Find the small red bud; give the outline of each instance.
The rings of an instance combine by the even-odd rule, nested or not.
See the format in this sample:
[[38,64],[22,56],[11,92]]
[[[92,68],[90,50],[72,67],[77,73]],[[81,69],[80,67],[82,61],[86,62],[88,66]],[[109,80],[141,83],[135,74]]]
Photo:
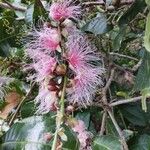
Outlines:
[[54,85],[55,86],[49,85],[48,85],[48,90],[51,91],[57,91],[59,89]]
[[52,86],[56,86],[56,82],[55,81],[51,79],[49,82],[49,85]]

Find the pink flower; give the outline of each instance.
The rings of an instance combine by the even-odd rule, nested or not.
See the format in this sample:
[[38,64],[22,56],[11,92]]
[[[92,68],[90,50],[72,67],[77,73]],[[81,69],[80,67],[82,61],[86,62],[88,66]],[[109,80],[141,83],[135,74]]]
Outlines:
[[65,0],[62,2],[53,3],[50,7],[50,11],[49,16],[54,20],[59,21],[63,19],[74,18],[74,19],[79,17],[81,13],[81,9],[80,6],[76,6],[72,1],[73,0]]
[[75,76],[73,80],[72,81],[72,87],[67,90],[68,100],[71,102],[76,103],[80,105],[85,105],[83,106],[89,105],[92,101],[98,86],[104,85],[103,84],[101,77],[104,72],[104,68],[100,65],[101,60],[99,57],[99,56],[96,51],[96,48],[91,44],[90,43],[87,37],[83,34],[77,31],[78,32],[74,32],[72,36],[71,34],[68,39],[67,45],[68,51],[65,57],[67,58],[69,63],[69,67],[75,72]]
[[100,68],[91,68],[84,70],[78,70],[80,71],[75,73],[77,73],[76,77],[72,80],[72,87],[67,90],[68,101],[72,103],[76,103],[80,106],[82,106],[86,107],[86,106],[91,104],[97,90],[97,88],[98,86],[103,84],[101,77],[101,76],[103,72],[102,68],[98,67]]
[[27,44],[26,45],[26,49],[28,49],[31,53],[31,50],[34,54],[34,51],[38,51],[39,50],[49,52],[55,51],[59,45],[60,39],[60,35],[57,29],[53,29],[45,26],[38,31],[36,30],[30,33],[30,36],[33,38],[29,39],[32,41]]
[[0,100],[4,98],[5,94],[5,86],[6,86],[11,83],[14,79],[8,77],[2,76],[0,76]]
[[45,87],[44,86],[39,89],[39,93],[35,99],[36,103],[37,105],[38,103],[38,108],[37,113],[43,113],[41,114],[47,113],[51,110],[53,110],[53,108],[57,103],[57,101],[56,92],[52,91],[50,91]]
[[91,133],[86,131],[86,128],[84,122],[82,120],[78,120],[76,125],[73,127],[73,131],[77,133],[77,136],[79,140],[80,144],[80,149],[82,150],[87,147],[87,140],[91,138]]
[[54,70],[56,65],[56,61],[55,58],[54,58],[47,54],[45,54],[41,52],[40,55],[41,53],[40,59],[38,59],[34,60],[34,63],[32,65],[33,67],[36,71],[36,81],[38,82],[44,79],[49,76],[51,76]]
[[85,131],[83,130],[87,130],[86,129],[84,122],[82,120],[78,120],[76,125],[75,125],[73,129],[74,131],[79,133]]
[[38,95],[35,99],[36,104],[38,104],[38,108],[37,112],[40,113],[46,113],[50,111],[51,110],[53,110],[53,106],[57,103],[56,91],[50,91],[49,88],[49,82],[53,74],[53,71],[55,67],[56,63],[56,62],[55,58],[51,57],[50,55],[45,53],[41,51],[37,52],[35,51],[34,55],[32,56],[33,62],[31,65],[31,67],[35,69],[36,73],[32,76],[30,76],[30,79],[35,79],[35,81],[39,83],[40,86]]

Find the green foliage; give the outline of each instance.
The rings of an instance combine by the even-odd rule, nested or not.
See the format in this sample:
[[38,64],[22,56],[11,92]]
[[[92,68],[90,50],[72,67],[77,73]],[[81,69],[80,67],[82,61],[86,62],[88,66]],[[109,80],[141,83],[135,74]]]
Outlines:
[[93,145],[93,149],[96,150],[113,150],[111,149],[116,150],[121,150],[121,144],[118,138],[111,136],[101,136],[99,137],[98,137],[94,140]]
[[[93,134],[93,138],[88,141],[91,145],[93,150],[121,150],[122,147],[118,133],[109,115],[107,113],[104,135],[99,136],[102,124],[104,112],[110,109],[113,110],[114,115],[117,122],[121,129],[122,129],[130,150],[150,150],[150,105],[148,101],[150,96],[150,15],[149,11],[150,5],[150,0],[135,0],[132,5],[113,4],[115,1],[107,1],[107,5],[85,6],[83,7],[86,14],[83,17],[81,21],[71,19],[76,26],[81,30],[82,30],[97,47],[103,59],[103,64],[106,69],[106,72],[103,81],[107,82],[112,68],[115,67],[115,74],[112,80],[112,83],[107,92],[106,98],[110,104],[120,99],[127,99],[131,97],[137,97],[142,95],[142,105],[138,102],[116,106],[111,108],[105,104],[102,103],[102,86],[97,92],[92,106],[82,109],[76,106],[74,112],[69,112],[65,111],[66,114],[64,118],[66,124],[61,125],[61,130],[57,138],[63,143],[63,150],[78,150],[80,146],[77,136],[79,134],[72,132],[72,122],[67,122],[73,118],[84,121],[87,131],[89,131]],[[3,75],[17,79],[6,88],[6,92],[15,91],[23,97],[30,91],[30,82],[25,79],[29,74],[34,74],[34,71],[30,71],[24,72],[25,64],[29,64],[31,60],[28,59],[24,52],[24,45],[22,39],[32,27],[39,27],[40,22],[49,22],[52,26],[57,27],[57,23],[51,20],[48,16],[47,8],[52,1],[48,0],[44,1],[40,0],[18,0],[11,0],[10,2],[18,7],[21,5],[28,9],[24,11],[19,11],[11,9],[4,9],[0,8],[0,76]],[[50,150],[52,145],[56,128],[57,122],[55,113],[37,116],[37,106],[34,101],[38,91],[38,85],[35,85],[31,93],[20,106],[16,117],[19,121],[13,124],[8,131],[4,130],[0,131],[0,150],[30,150]],[[4,122],[9,122],[12,117],[15,113],[17,107],[12,109],[7,118]],[[0,100],[0,110],[3,112],[8,104],[4,101]],[[44,140],[44,134],[49,133],[53,136],[49,141]],[[82,2],[92,2],[89,0],[79,0]],[[140,60],[143,62],[138,67],[137,65]],[[65,106],[67,106],[68,102],[65,102]]]
[[110,24],[109,26],[107,22],[107,17],[106,19],[105,15],[99,13],[98,15],[97,13],[97,16],[89,21],[89,22],[85,24],[82,28],[83,31],[90,32],[96,35],[103,34],[109,31],[113,28]]
[[[52,135],[54,133],[55,129],[55,120],[53,116],[55,114],[50,114],[52,115],[41,116],[37,116],[31,117],[24,119],[13,125],[11,129],[1,138],[1,142],[0,147],[2,150],[13,150],[26,149],[26,150],[30,148],[38,150],[47,150],[51,149],[52,138],[49,142],[45,137],[45,135],[48,133]],[[79,144],[78,140],[76,138],[75,134],[66,126],[63,127],[64,131],[64,135],[66,135],[67,139],[66,141],[63,141],[63,148],[69,150],[78,150]]]

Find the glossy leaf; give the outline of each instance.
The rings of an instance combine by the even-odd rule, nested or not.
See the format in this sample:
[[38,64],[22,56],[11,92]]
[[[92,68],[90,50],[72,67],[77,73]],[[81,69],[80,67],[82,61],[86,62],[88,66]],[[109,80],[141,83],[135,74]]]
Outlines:
[[123,41],[125,37],[126,31],[126,27],[123,27],[119,29],[118,33],[113,41],[113,51],[118,51],[121,47]]
[[133,104],[129,105],[123,106],[120,107],[120,111],[121,111],[125,119],[126,119],[131,123],[136,126],[146,126],[148,122],[147,117],[146,119],[146,114],[145,114],[143,110],[142,112],[141,106],[140,106],[136,104],[131,105]]
[[98,14],[96,17],[91,20],[86,24],[82,27],[82,30],[88,32],[90,32],[96,35],[102,34],[107,32],[111,30],[112,28],[112,26],[108,25],[107,22],[107,18],[102,14]]
[[147,51],[146,50],[144,55],[142,64],[139,69],[136,79],[135,84],[135,88],[134,86],[135,91],[139,91],[143,90],[147,88],[150,88],[150,52]]
[[118,138],[112,136],[108,136],[104,135],[104,136],[97,137],[94,141],[93,144],[92,148],[94,149],[92,150],[121,150],[122,148],[121,149],[121,144]]
[[[40,116],[31,117],[23,120],[13,125],[11,129],[2,137],[1,142],[0,148],[3,150],[18,150],[22,149],[27,150],[31,149],[34,150],[47,150],[51,149],[51,145],[53,140],[53,138],[49,141],[47,141],[44,137],[44,136],[46,133],[50,133],[52,136],[55,131],[55,118],[53,113],[52,115]],[[63,127],[65,131],[64,133],[67,137],[67,141],[63,141],[63,145],[64,149],[71,150],[78,150],[79,144],[78,140],[76,138],[75,134],[71,129],[66,126]]]
[[144,9],[146,5],[144,0],[135,0],[135,1],[129,9],[123,14],[119,20],[118,25],[119,23],[120,28],[121,27],[124,25],[126,25],[135,18],[136,15]]
[[33,23],[34,21],[34,23],[38,22],[39,19],[43,18],[47,19],[48,17],[47,13],[44,7],[43,6],[43,5],[40,0],[35,0],[35,2],[28,6],[27,10],[26,11],[25,19],[27,23]]
[[149,150],[150,148],[150,136],[146,134],[142,135],[139,136],[135,137],[134,137],[129,145],[130,150]]

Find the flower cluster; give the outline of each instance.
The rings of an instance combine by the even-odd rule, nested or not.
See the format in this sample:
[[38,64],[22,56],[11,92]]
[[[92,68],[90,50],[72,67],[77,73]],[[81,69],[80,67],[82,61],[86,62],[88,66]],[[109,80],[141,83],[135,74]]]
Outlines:
[[80,144],[80,149],[83,150],[84,149],[89,150],[90,148],[90,146],[88,144],[88,140],[90,140],[92,136],[92,134],[90,132],[86,131],[86,128],[84,122],[82,120],[78,120],[74,127],[73,126],[73,131],[77,133],[77,136],[79,140]]
[[[68,102],[72,104],[76,104],[79,106],[86,106],[91,104],[95,94],[97,88],[103,84],[101,77],[104,72],[104,69],[101,64],[101,60],[100,56],[97,52],[96,48],[91,42],[87,36],[74,27],[72,29],[68,34],[62,45],[61,43],[62,35],[60,28],[66,28],[60,24],[64,22],[59,22],[59,28],[55,27],[50,27],[44,23],[43,27],[34,30],[33,32],[29,33],[32,38],[30,42],[26,44],[26,51],[28,55],[34,62],[29,66],[35,69],[35,74],[31,78],[38,82],[40,87],[39,89],[39,93],[35,100],[38,105],[39,103],[39,112],[47,112],[54,109],[54,107],[57,108],[57,101],[60,93],[62,89],[62,84],[58,82],[58,79],[61,79],[65,76],[67,76],[68,80],[66,91],[66,98]],[[76,18],[81,14],[80,7],[75,5],[70,1],[72,0],[54,3],[50,6],[50,17],[56,21],[61,21],[70,18]],[[61,49],[63,52],[58,51]]]

